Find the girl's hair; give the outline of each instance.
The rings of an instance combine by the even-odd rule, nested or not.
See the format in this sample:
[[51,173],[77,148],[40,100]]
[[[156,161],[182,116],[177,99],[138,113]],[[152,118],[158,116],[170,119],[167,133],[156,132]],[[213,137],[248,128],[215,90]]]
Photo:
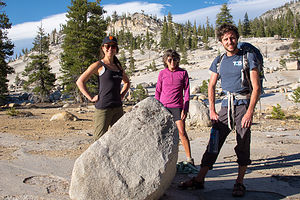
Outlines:
[[166,51],[165,52],[163,56],[163,61],[165,68],[168,68],[167,62],[168,58],[169,57],[173,58],[178,59],[177,66],[178,68],[180,61],[180,55],[174,50],[170,49]]
[[223,23],[217,30],[217,37],[220,42],[222,41],[222,36],[226,33],[232,31],[236,34],[237,39],[239,39],[239,33],[237,27],[231,24]]

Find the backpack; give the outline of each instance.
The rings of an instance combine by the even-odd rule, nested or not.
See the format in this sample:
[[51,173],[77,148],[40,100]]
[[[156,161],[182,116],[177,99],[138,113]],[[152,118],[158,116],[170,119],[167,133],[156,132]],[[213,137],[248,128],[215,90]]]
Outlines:
[[[243,53],[243,69],[242,78],[241,82],[244,83],[246,81],[250,88],[250,92],[252,92],[252,87],[250,77],[250,73],[248,61],[248,53],[252,53],[256,56],[257,62],[257,66],[259,74],[260,83],[261,87],[261,94],[265,93],[264,92],[263,85],[263,80],[265,79],[264,72],[264,66],[263,57],[259,49],[252,45],[252,44],[245,42],[240,42],[238,43],[238,47]],[[222,61],[225,53],[220,56],[220,57],[217,64],[217,73],[219,73],[219,68]]]

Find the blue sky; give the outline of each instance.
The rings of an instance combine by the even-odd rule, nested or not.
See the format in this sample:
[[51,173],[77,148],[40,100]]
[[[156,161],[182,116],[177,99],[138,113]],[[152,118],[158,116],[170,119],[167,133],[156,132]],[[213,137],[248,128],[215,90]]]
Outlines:
[[[6,2],[7,6],[5,10],[14,26],[15,25],[26,22],[39,20],[45,17],[66,12],[68,11],[67,6],[70,6],[72,0],[52,0],[48,1],[42,0],[10,0]],[[225,0],[209,1],[195,0],[190,0],[186,3],[188,1],[177,0],[173,1],[167,0],[149,0],[148,3],[152,3],[161,4],[166,7],[162,10],[166,15],[170,11],[171,13],[176,14],[180,14],[188,12],[196,9],[222,4],[229,1]],[[106,0],[102,0],[101,3],[102,5],[117,4],[122,4],[130,2],[138,2],[133,0],[116,0],[110,1]]]
[[[211,24],[214,24],[216,15],[220,10],[222,4],[227,3],[236,24],[239,19],[243,19],[246,12],[247,12],[250,19],[252,19],[259,16],[268,10],[281,6],[290,1],[291,0],[216,0],[212,1],[206,0],[190,0],[186,1],[182,0],[150,0],[146,1],[122,0],[102,0],[101,3],[109,16],[113,11],[117,11],[120,16],[123,13],[131,13],[144,11],[147,14],[151,14],[161,18],[171,12],[173,16],[173,21],[180,23],[184,23],[188,20],[193,23],[196,21],[198,25],[206,22],[207,16]],[[41,25],[41,21],[46,32],[50,33],[54,28],[59,29],[60,24],[64,24],[66,20],[65,14],[68,10],[67,6],[70,6],[71,0],[10,0],[5,2],[7,5],[4,9],[13,25],[9,32],[8,36],[15,45],[15,53],[19,53],[22,48],[32,48],[32,39],[36,36],[38,28]]]

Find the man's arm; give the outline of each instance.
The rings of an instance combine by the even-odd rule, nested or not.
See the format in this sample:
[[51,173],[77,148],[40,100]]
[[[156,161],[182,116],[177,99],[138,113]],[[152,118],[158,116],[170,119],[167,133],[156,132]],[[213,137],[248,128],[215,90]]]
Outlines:
[[208,89],[208,94],[209,106],[210,114],[210,118],[213,122],[218,120],[218,114],[216,113],[215,106],[215,89],[218,78],[218,74],[214,72],[212,72],[209,82]]
[[252,87],[253,88],[250,100],[250,103],[246,113],[245,114],[242,119],[241,124],[242,128],[246,128],[250,127],[253,119],[253,117],[255,106],[257,102],[259,99],[261,88],[260,90],[261,85],[260,87],[259,73],[257,68],[254,68],[254,69],[250,71],[250,76]]

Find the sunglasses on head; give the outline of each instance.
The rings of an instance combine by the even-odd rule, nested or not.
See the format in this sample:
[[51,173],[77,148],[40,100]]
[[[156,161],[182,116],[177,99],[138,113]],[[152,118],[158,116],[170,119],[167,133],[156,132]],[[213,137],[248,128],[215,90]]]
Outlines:
[[106,49],[113,48],[111,49],[116,49],[117,47],[117,45],[115,44],[104,44],[104,46]]
[[170,64],[171,63],[173,59],[173,62],[178,62],[180,60],[177,58],[171,58],[167,60]]

